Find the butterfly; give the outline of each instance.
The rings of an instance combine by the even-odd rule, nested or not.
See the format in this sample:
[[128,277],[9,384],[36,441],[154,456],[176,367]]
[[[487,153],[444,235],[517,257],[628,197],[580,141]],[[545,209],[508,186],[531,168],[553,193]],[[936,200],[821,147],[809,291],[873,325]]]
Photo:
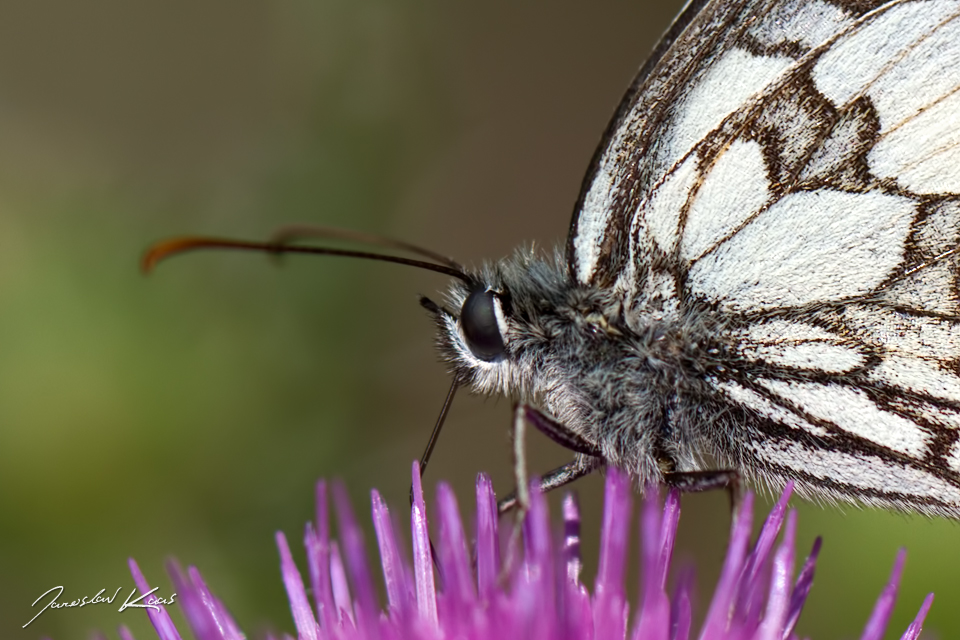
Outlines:
[[525,431],[532,426],[575,453],[571,462],[541,477],[542,490],[561,486],[608,464],[625,469],[639,485],[658,483],[696,490],[744,481],[774,490],[792,480],[799,494],[822,501],[843,501],[960,518],[960,28],[960,0],[691,0],[661,40],[624,96],[590,164],[575,209],[566,244],[550,257],[525,250],[474,271],[416,246],[356,233],[349,238],[419,255],[416,259],[295,244],[307,236],[343,236],[338,230],[287,230],[267,244],[184,237],[158,244],[146,256],[145,265],[189,248],[218,247],[325,253],[382,259],[432,269],[455,278],[444,303],[421,300],[437,324],[439,349],[455,380],[423,460],[425,464],[457,386],[517,399],[513,425],[518,494],[500,507],[526,502]]

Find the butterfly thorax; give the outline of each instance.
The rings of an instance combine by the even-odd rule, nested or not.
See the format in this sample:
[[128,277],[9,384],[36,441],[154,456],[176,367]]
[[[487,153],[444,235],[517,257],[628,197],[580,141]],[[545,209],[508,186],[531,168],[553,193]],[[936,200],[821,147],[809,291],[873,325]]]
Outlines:
[[642,299],[625,313],[622,299],[611,291],[574,282],[561,260],[546,261],[522,250],[509,259],[480,269],[474,285],[455,284],[448,299],[452,307],[461,308],[474,290],[492,293],[498,326],[503,340],[503,353],[489,360],[477,356],[463,332],[466,318],[440,317],[439,347],[444,358],[462,380],[479,393],[504,395],[537,406],[574,434],[596,446],[606,460],[630,471],[640,483],[659,479],[664,471],[700,469],[699,452],[716,450],[704,441],[694,416],[702,413],[695,399],[707,393],[705,379],[719,350],[709,341],[710,327],[705,318],[692,319],[665,312],[657,300],[651,298],[649,311],[644,311]]

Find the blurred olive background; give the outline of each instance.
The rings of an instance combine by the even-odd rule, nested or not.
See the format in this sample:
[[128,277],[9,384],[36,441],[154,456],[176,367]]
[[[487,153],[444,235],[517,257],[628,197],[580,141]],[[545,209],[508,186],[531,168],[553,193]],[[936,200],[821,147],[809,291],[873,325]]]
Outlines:
[[[184,255],[145,278],[136,265],[143,249],[158,238],[188,232],[263,239],[282,223],[309,222],[381,233],[424,244],[469,263],[501,257],[523,242],[549,247],[562,240],[589,156],[621,94],[678,6],[677,2],[448,3],[426,0],[172,0],[162,3],[38,0],[3,3],[0,17],[0,637],[69,640],[128,624],[139,638],[155,638],[142,611],[115,612],[119,603],[47,612],[25,629],[34,599],[52,586],[65,585],[61,601],[132,586],[125,560],[134,556],[162,595],[172,590],[162,564],[171,555],[198,567],[250,636],[292,630],[272,534],[283,529],[296,548],[312,512],[314,483],[319,476],[344,478],[359,512],[366,512],[369,488],[378,487],[400,513],[405,507],[411,461],[420,454],[449,383],[432,349],[433,327],[416,302],[419,292],[437,297],[445,278],[407,268],[345,259],[291,257],[278,267],[262,256],[218,253]],[[943,638],[960,635],[960,531],[954,523],[800,504],[800,554],[818,533],[826,536],[818,577],[799,631],[820,639],[858,636],[901,544],[911,551],[893,627],[898,637],[929,590],[938,594],[927,628]],[[507,440],[509,404],[460,394],[426,478],[451,480],[469,512],[475,473],[487,469],[502,492],[512,487]],[[703,597],[711,593],[728,532],[727,497],[719,493],[685,498],[678,562],[697,562]],[[602,480],[581,481],[588,546],[595,546]],[[566,455],[534,433],[532,467],[541,471],[565,461]]]

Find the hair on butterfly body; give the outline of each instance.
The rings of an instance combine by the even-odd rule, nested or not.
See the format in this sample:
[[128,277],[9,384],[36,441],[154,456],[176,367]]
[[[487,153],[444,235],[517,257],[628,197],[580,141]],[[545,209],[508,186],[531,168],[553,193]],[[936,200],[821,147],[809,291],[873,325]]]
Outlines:
[[660,316],[656,322],[631,327],[624,318],[622,300],[610,290],[581,284],[571,280],[565,261],[559,254],[552,259],[521,249],[511,257],[482,267],[475,276],[477,283],[455,282],[446,299],[451,309],[465,309],[468,298],[483,296],[497,322],[486,326],[501,346],[497,351],[478,349],[465,330],[472,318],[442,312],[437,314],[439,352],[457,379],[482,394],[503,395],[542,409],[566,431],[586,445],[594,456],[629,471],[640,484],[664,482],[664,473],[703,469],[702,453],[719,451],[710,434],[716,429],[706,426],[718,420],[695,402],[708,392],[703,378],[722,365],[710,314],[696,313],[684,318]]
[[[428,458],[457,386],[516,398],[514,451],[520,503],[525,489],[524,430],[531,425],[577,454],[572,462],[542,477],[544,489],[560,486],[608,463],[624,467],[638,483],[665,482],[693,490],[726,484],[737,476],[774,489],[793,479],[800,494],[822,501],[843,501],[960,518],[960,91],[960,0],[707,0],[688,4],[628,89],[587,171],[563,255],[543,257],[525,250],[474,271],[411,245],[365,235],[354,240],[417,254],[423,261],[313,248],[309,251],[398,261],[455,276],[445,308],[424,299],[438,326],[439,349],[455,378],[423,459]],[[156,246],[147,262],[185,249],[214,246],[274,251],[309,250],[287,244],[304,233],[261,244],[188,239]]]

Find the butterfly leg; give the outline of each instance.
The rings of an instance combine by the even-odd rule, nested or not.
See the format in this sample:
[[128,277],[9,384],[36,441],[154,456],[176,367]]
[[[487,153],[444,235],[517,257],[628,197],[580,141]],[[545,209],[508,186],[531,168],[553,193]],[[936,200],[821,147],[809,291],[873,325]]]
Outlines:
[[[602,458],[579,455],[573,460],[547,473],[541,477],[538,489],[541,493],[545,493],[568,484],[591,473],[602,466]],[[498,502],[498,513],[502,515],[517,506],[517,499],[516,492],[513,492]]]
[[[518,520],[521,521],[529,505],[529,485],[526,460],[526,427],[532,425],[556,443],[580,455],[574,461],[551,472],[540,481],[539,491],[545,492],[569,483],[589,473],[600,466],[601,454],[600,450],[580,436],[538,410],[526,404],[518,404],[515,408],[512,434],[513,438],[514,470],[516,485],[515,492],[499,503],[497,512],[502,513],[514,507],[518,508]],[[504,505],[509,499],[510,505]]]
[[[512,508],[516,508],[516,519],[508,547],[507,557],[503,567],[503,576],[508,575],[512,564],[513,550],[517,547],[522,531],[522,527],[530,502],[530,490],[527,469],[526,442],[526,432],[528,425],[532,425],[556,442],[581,454],[573,463],[560,468],[548,475],[549,479],[546,484],[542,478],[538,489],[542,491],[562,486],[594,470],[601,461],[595,457],[600,452],[588,442],[562,425],[531,406],[520,403],[515,406],[512,429],[514,468],[516,487],[514,494],[498,504],[498,514]],[[595,461],[590,463],[592,457]]]
[[528,405],[520,405],[523,411],[524,419],[556,443],[571,451],[593,457],[601,457],[601,452],[597,447],[563,425],[540,411]]
[[735,469],[723,470],[698,471],[690,472],[670,472],[664,474],[664,481],[667,486],[676,488],[683,492],[699,492],[723,488],[729,491],[732,512],[736,510],[742,501],[743,489],[739,474]]

